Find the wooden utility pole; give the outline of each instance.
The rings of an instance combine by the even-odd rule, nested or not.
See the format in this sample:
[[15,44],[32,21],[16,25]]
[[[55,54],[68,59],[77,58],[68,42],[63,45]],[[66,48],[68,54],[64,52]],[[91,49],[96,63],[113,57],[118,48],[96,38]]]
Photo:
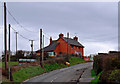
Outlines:
[[[11,25],[9,23],[9,38],[8,39],[9,43],[8,41],[9,45],[8,43],[9,49],[9,64],[10,62],[11,53],[10,50],[10,29]],[[9,65],[9,80],[11,80],[10,67]]]
[[42,60],[42,29],[40,29],[40,65],[43,69]]
[[42,54],[42,63],[44,59],[44,34],[43,37],[43,43]]
[[9,41],[9,63],[10,61],[10,54],[11,56],[10,51],[10,29],[11,25],[9,23],[9,39],[8,37]]
[[16,57],[17,55],[17,36],[18,32],[15,32],[16,36]]
[[7,29],[6,16],[6,3],[4,1],[4,43],[5,55],[5,70],[7,73]]
[[28,40],[31,41],[31,54],[33,57],[33,41],[35,40]]
[[68,42],[69,36],[69,31],[67,34],[67,55],[66,60],[69,61],[69,55],[68,51],[69,53],[69,47],[68,49],[69,43],[68,45],[69,40]]

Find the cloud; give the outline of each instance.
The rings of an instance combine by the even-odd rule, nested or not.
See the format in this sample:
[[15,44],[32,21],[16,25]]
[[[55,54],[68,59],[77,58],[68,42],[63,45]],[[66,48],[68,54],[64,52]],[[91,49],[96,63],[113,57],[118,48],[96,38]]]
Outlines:
[[[83,44],[87,45],[85,47],[85,54],[88,55],[91,53],[91,54],[97,54],[98,52],[101,53],[108,53],[110,51],[118,50],[118,46],[117,43],[113,43],[107,42],[108,43],[100,42],[86,42]],[[95,53],[95,52],[96,52],[97,53]]]
[[[54,38],[52,39],[57,39],[59,34],[59,33],[63,33],[66,37],[66,33],[69,32],[72,39],[76,32],[78,34],[75,34],[79,37],[79,41],[84,45],[85,45],[85,53],[87,54],[105,51],[112,50],[116,50],[116,46],[118,41],[118,16],[118,12],[117,8],[118,6],[117,2],[71,2],[73,3],[67,2],[68,3],[62,2],[58,3],[56,2],[52,3],[46,2],[48,3],[40,2],[28,3],[8,2],[7,5],[8,10],[9,10],[14,17],[19,21],[19,23],[23,25],[26,29],[22,28],[18,25],[16,23],[10,15],[8,13],[8,23],[9,23],[21,34],[30,39],[32,39],[37,40],[33,43],[35,44],[34,50],[40,49],[39,48],[39,29],[42,28],[45,33],[50,34],[48,35],[45,34],[45,46],[49,44],[49,39],[51,35]],[[18,48],[21,49],[30,50],[30,42],[18,36],[19,37]],[[15,41],[15,37],[11,40]],[[109,48],[109,45],[113,45],[111,46]],[[28,32],[31,31],[33,32]],[[11,46],[14,47],[16,46]]]

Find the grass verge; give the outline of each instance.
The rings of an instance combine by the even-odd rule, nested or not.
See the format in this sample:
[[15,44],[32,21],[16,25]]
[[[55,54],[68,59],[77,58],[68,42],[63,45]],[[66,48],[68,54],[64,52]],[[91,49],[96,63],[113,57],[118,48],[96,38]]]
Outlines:
[[100,73],[96,76],[96,75],[93,69],[91,71],[91,77],[95,77],[95,79],[91,80],[91,83],[89,84],[98,84],[99,83],[99,79],[102,72]]
[[[18,64],[20,63],[17,61],[13,62],[7,62],[7,66],[19,65]],[[0,62],[0,66],[4,67],[5,66],[5,62]]]
[[[50,72],[50,71],[58,69],[67,67],[64,63],[58,64],[59,63],[54,63],[52,64],[45,64],[44,66],[45,70],[43,69],[39,66],[30,66],[26,68],[23,68],[13,73],[13,78],[14,82],[21,82],[32,77],[42,74],[46,72]],[[81,58],[79,57],[70,57],[69,62],[70,60],[70,66],[77,64],[84,63],[86,62]]]
[[70,60],[70,66],[82,63],[85,63],[86,61],[79,57],[70,57],[69,62]]
[[91,71],[91,77],[95,77],[96,75],[93,69]]
[[30,66],[26,68],[23,68],[13,74],[14,83],[15,82],[20,82],[27,79],[37,75],[41,74],[45,72],[44,69],[43,69],[39,66]]

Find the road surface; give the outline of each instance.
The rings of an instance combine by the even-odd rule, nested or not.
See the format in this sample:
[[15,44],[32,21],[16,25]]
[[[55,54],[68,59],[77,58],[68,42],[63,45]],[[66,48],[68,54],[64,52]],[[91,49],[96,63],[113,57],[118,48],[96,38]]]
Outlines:
[[75,65],[70,67],[60,69],[52,71],[51,72],[40,75],[27,80],[22,83],[24,84],[25,83],[26,84],[28,81],[28,83],[33,82],[31,83],[36,82],[42,82],[39,84],[43,83],[44,84],[44,82],[52,82],[50,83],[55,82],[79,82],[79,80],[84,72],[89,68],[92,67],[92,62],[87,62],[89,63],[84,63]]

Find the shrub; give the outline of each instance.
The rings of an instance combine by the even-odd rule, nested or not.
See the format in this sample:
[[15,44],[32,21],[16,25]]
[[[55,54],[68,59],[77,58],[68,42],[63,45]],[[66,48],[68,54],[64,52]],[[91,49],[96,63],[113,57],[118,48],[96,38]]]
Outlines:
[[118,54],[113,53],[115,54],[112,53],[108,54],[104,53],[106,54],[102,53],[101,53],[99,54],[98,55],[94,57],[93,68],[96,74],[96,75],[100,73],[100,72],[104,70],[108,71],[106,70],[111,70],[116,69],[114,68],[120,69],[120,60],[118,58]]
[[93,67],[94,70],[96,75],[98,75],[102,70],[101,65],[101,61],[100,57],[95,56],[94,58]]
[[104,64],[103,65],[103,69],[107,71],[108,70],[120,69],[120,60],[116,57],[107,57],[105,60]]
[[113,83],[111,82],[116,83],[120,83],[120,69],[113,69],[115,70],[111,70],[105,71],[103,72],[100,77],[100,81],[106,83]]
[[108,80],[112,82],[119,83],[120,83],[120,69],[116,69],[112,71],[111,74],[109,74]]
[[102,72],[102,73],[100,77],[100,82],[111,83],[112,82],[116,83],[120,83],[120,73],[119,75],[120,71],[120,62],[119,53],[117,52],[110,52],[107,54],[105,54],[101,53],[103,54],[98,54],[94,59],[93,68],[96,74],[100,73],[101,70]]

